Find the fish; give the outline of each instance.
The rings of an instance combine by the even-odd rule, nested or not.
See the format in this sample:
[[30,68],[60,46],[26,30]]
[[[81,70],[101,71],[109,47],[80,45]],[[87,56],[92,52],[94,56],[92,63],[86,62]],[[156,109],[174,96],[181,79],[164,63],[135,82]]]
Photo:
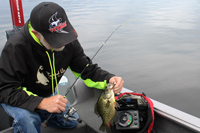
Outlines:
[[111,130],[109,126],[109,123],[113,126],[117,120],[118,120],[117,115],[115,108],[118,108],[119,106],[119,104],[115,101],[115,97],[113,89],[115,85],[114,83],[108,83],[106,88],[105,89],[101,94],[98,99],[98,100],[95,105],[94,109],[94,113],[100,117],[101,117],[102,121],[103,122],[99,128],[100,131],[104,132],[111,133]]

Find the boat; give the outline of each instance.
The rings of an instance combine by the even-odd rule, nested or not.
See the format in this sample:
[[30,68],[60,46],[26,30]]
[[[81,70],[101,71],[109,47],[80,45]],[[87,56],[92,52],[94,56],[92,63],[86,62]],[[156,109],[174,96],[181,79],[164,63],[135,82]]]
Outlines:
[[[87,87],[81,79],[78,79],[74,85],[70,92],[67,96],[67,98],[71,106],[75,108],[80,117],[82,121],[75,128],[69,129],[62,129],[49,127],[45,127],[41,126],[42,133],[62,133],[66,132],[71,133],[104,133],[98,130],[102,122],[101,118],[97,116],[94,112],[94,106],[97,101],[99,96],[103,91],[95,88],[91,88]],[[154,112],[155,118],[153,130],[156,133],[200,133],[200,118],[194,116],[170,106],[155,100],[151,99],[154,105]],[[13,22],[13,29],[6,30],[6,37],[8,38],[18,31],[23,26],[24,22],[22,8],[22,0],[15,1],[17,0],[10,0],[11,9]],[[13,119],[6,114],[2,108],[0,108],[0,133],[14,133],[14,128],[12,127],[12,123]],[[66,85],[71,86],[75,79],[68,76],[70,75],[66,72],[64,75],[68,80],[68,84]],[[131,88],[127,88],[123,87],[121,93],[128,92],[133,92]],[[62,87],[67,91],[67,86],[58,86]]]
[[[98,130],[102,122],[101,118],[94,114],[94,106],[99,96],[102,92],[104,90],[100,90],[95,88],[90,88],[85,85],[83,81],[84,80],[79,79],[75,84],[72,90],[72,92],[67,98],[69,102],[77,111],[77,112],[82,120],[82,122],[78,124],[79,125],[75,128],[71,129],[61,129],[49,127],[42,127],[42,133],[53,133],[57,132],[62,133],[62,132],[75,133],[104,133]],[[194,116],[167,105],[155,100],[151,99],[154,105],[154,112],[155,118],[153,130],[157,133],[200,133],[200,119]],[[0,117],[1,115],[0,124],[1,122],[0,131],[2,126],[3,126],[7,128],[1,131],[0,132],[1,133],[13,133],[14,131],[12,126],[11,128],[12,121],[3,110],[4,109],[0,109]],[[121,93],[126,92],[132,92],[132,90],[125,88],[123,88]]]

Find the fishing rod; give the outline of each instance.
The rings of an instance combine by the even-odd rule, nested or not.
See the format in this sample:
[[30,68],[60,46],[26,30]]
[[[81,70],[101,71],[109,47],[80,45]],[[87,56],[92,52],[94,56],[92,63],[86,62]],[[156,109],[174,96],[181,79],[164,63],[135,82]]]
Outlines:
[[79,78],[80,76],[81,78],[81,76],[85,70],[87,68],[94,58],[106,43],[113,34],[122,26],[132,21],[136,20],[138,19],[132,19],[134,20],[130,20],[122,24],[116,28],[104,42],[94,55],[86,66],[79,75],[73,83],[66,93],[64,97],[66,97],[69,92]]
[[[133,19],[131,20],[130,20],[122,24],[115,29],[108,37],[103,43],[101,46],[94,55],[89,62],[82,71],[79,75],[75,80],[72,85],[71,85],[69,89],[67,89],[67,91],[65,95],[64,94],[64,98],[65,98],[72,88],[76,82],[81,76],[86,69],[92,61],[94,58],[106,43],[115,32],[122,26],[132,21],[134,21],[138,19]],[[78,120],[76,121],[81,122],[81,120],[79,119],[70,119],[71,115],[72,117],[73,115],[76,111],[77,110],[72,107],[71,106],[66,114],[62,113],[63,118],[65,121],[70,120]],[[46,127],[49,119],[51,118],[52,114],[53,113],[51,113],[47,120],[45,120],[42,124],[42,126]]]

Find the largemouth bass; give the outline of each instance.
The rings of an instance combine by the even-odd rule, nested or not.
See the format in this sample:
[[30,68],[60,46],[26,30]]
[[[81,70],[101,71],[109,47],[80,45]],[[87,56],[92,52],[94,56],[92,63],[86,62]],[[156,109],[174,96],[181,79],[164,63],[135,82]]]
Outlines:
[[98,100],[96,104],[95,103],[95,107],[94,111],[96,115],[97,114],[100,118],[101,117],[103,122],[100,127],[99,130],[104,132],[106,131],[107,133],[111,133],[111,131],[109,125],[109,121],[112,126],[117,120],[118,120],[116,112],[115,107],[119,107],[118,103],[115,100],[114,91],[113,93],[114,84],[108,83],[106,88],[104,92],[103,91],[101,95],[100,95]]

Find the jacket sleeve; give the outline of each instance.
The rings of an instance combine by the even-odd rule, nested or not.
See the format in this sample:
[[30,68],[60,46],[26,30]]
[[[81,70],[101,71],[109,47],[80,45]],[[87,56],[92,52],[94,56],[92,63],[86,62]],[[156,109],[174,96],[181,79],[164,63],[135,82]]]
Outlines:
[[27,88],[23,87],[22,84],[24,82],[27,71],[26,64],[21,51],[21,48],[17,46],[12,45],[8,42],[7,42],[1,54],[0,61],[0,103],[4,103],[9,105],[18,107],[26,109],[31,111],[35,111],[35,109],[40,102],[41,102],[43,98],[39,97],[31,92],[27,91]]
[[[86,56],[83,49],[80,44],[78,40],[77,40],[73,42],[74,48],[74,53],[72,61],[70,64],[70,68],[76,77],[78,77],[81,73],[81,77],[87,86],[92,87],[99,89],[105,89],[105,88],[111,77],[115,76],[115,75],[110,73],[107,71],[100,68],[97,64],[93,64],[90,58]],[[85,71],[82,73],[83,69]]]

